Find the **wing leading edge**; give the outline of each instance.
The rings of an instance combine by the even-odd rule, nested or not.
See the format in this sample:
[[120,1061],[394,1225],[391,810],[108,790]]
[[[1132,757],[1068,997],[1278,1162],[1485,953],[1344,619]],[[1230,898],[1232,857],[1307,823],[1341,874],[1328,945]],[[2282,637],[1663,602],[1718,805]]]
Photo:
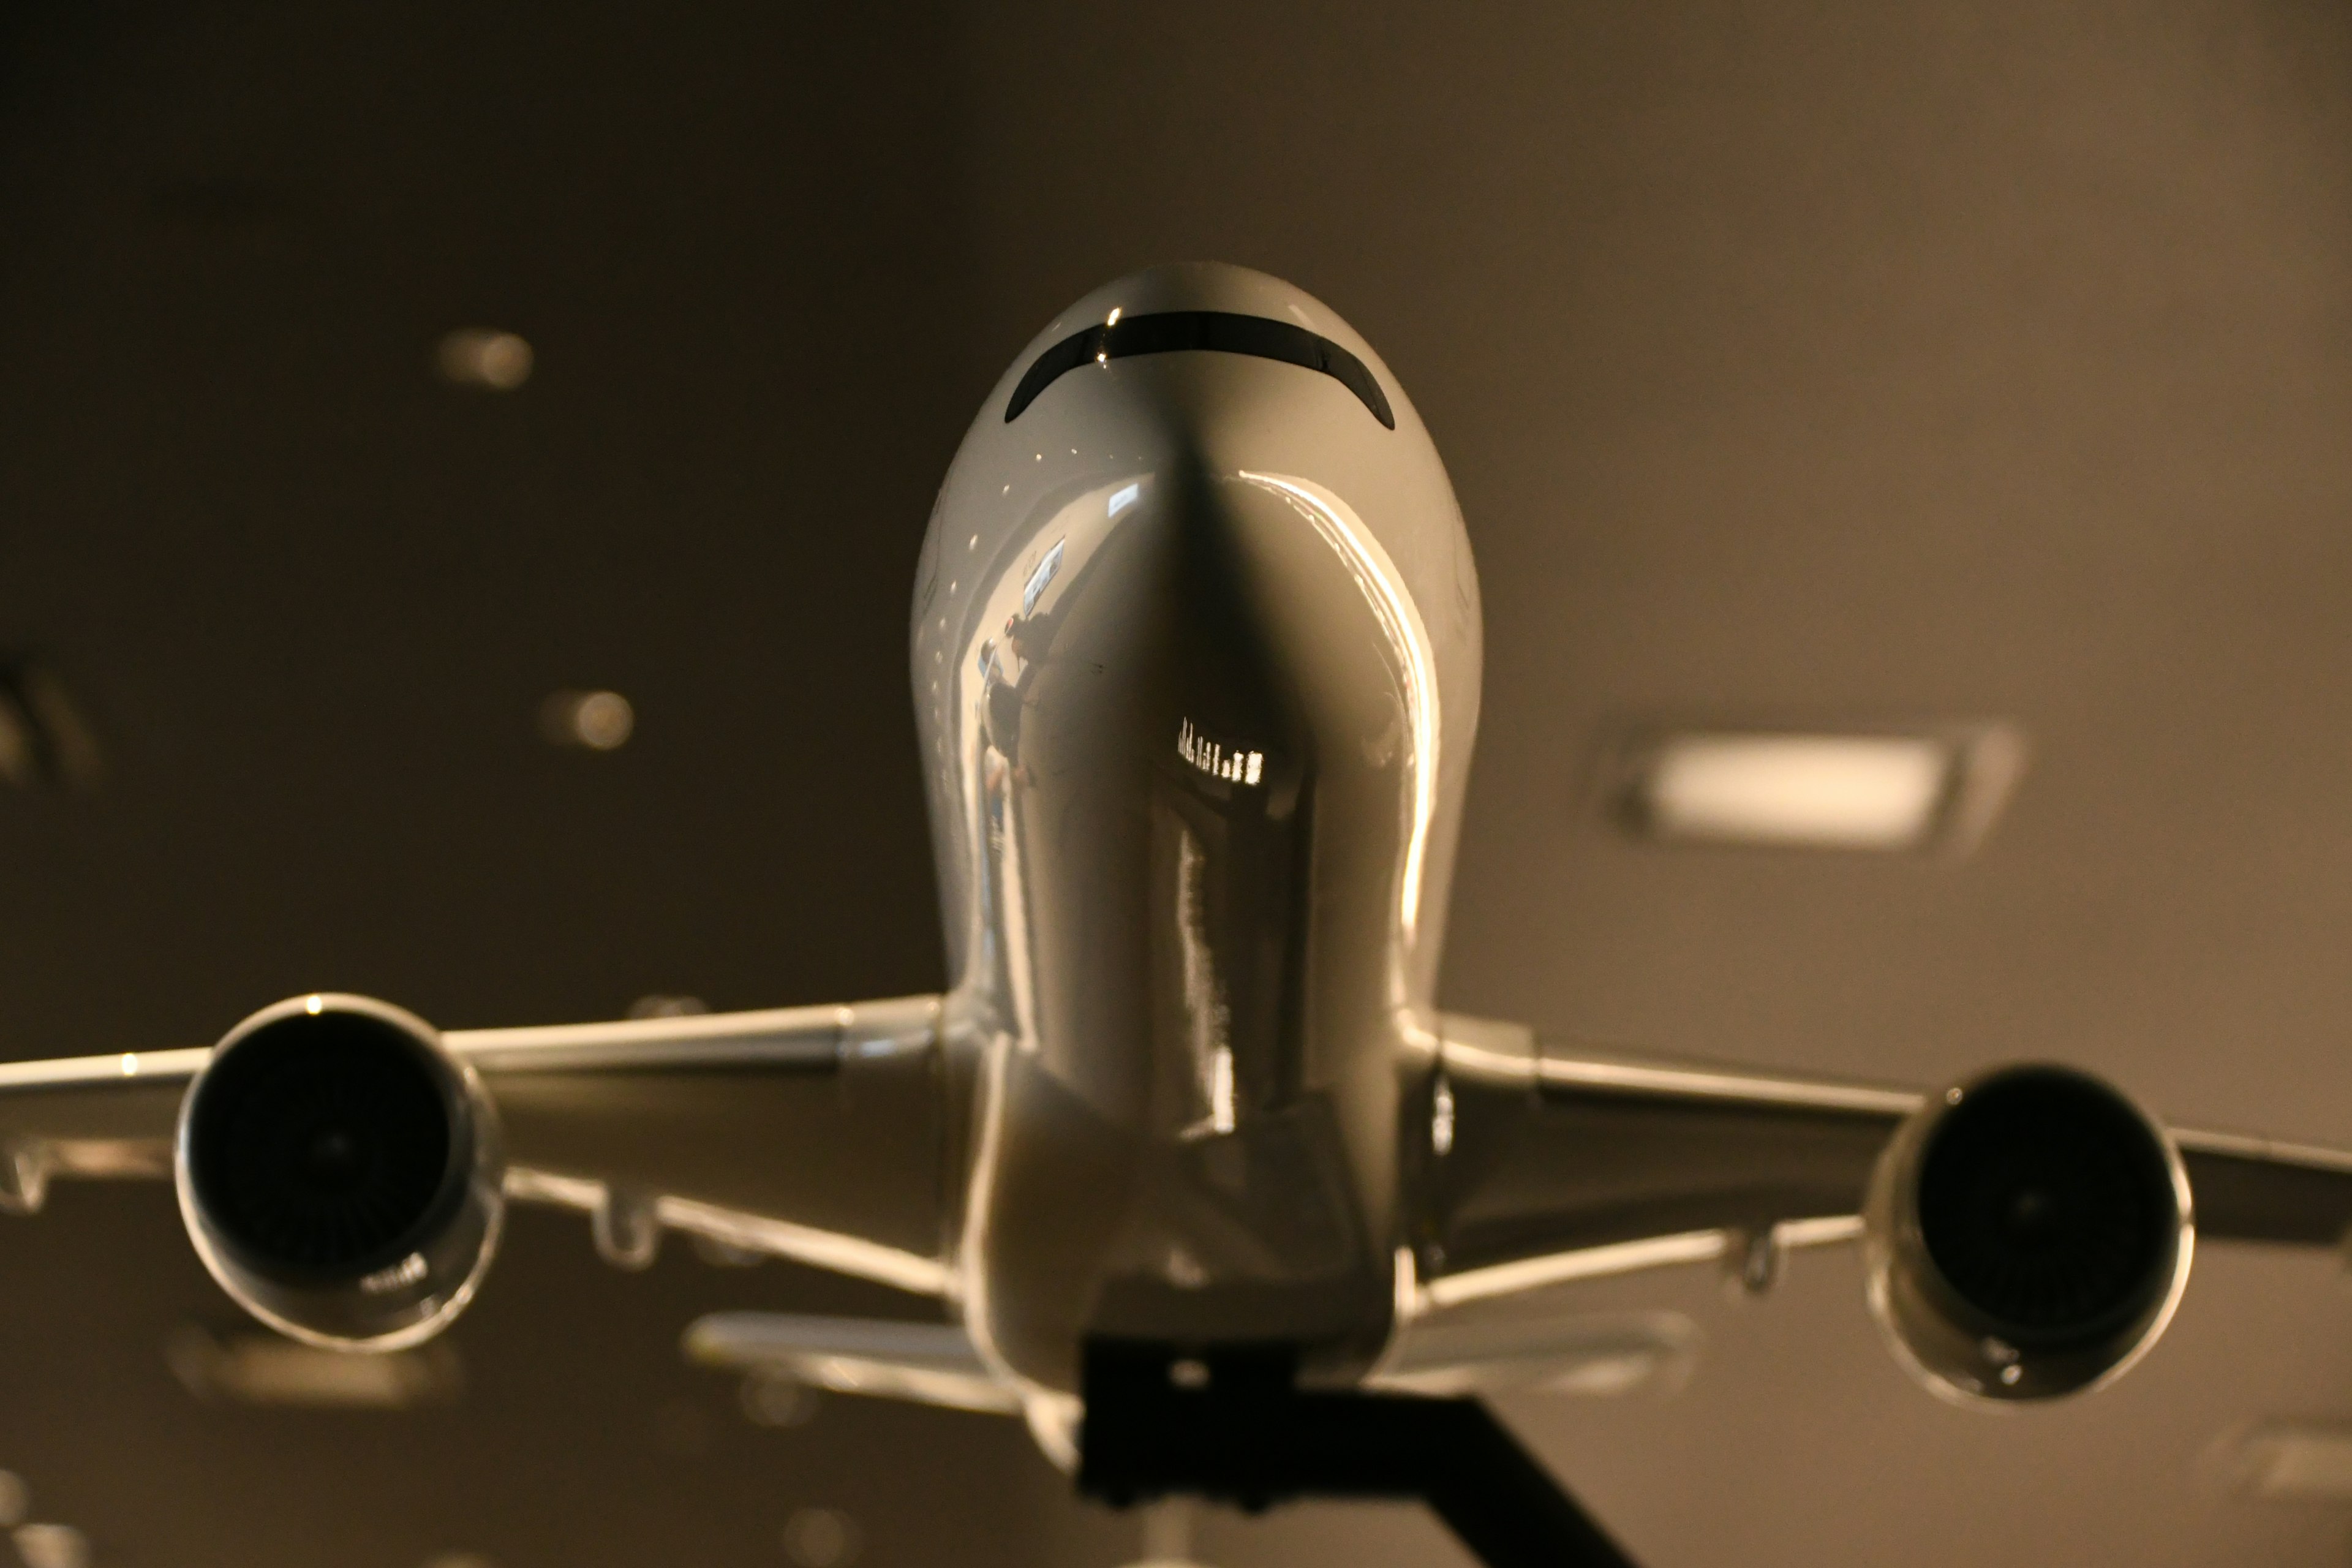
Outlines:
[[[440,1043],[479,1074],[505,1130],[507,1195],[585,1212],[603,1253],[624,1267],[646,1264],[667,1229],[939,1298],[955,1295],[949,1235],[955,1181],[957,1095],[940,998],[918,996],[857,1004],[575,1026],[446,1032]],[[1455,1359],[1433,1340],[1451,1309],[1594,1277],[1704,1261],[1730,1265],[1753,1286],[1768,1284],[1789,1249],[1854,1240],[1870,1177],[1891,1136],[1925,1100],[1917,1089],[1593,1052],[1542,1042],[1522,1026],[1447,1016],[1431,1130],[1434,1194],[1391,1373],[1442,1376]],[[0,1065],[0,1209],[31,1212],[54,1179],[169,1178],[181,1099],[212,1053],[195,1048]],[[2352,1226],[2352,1155],[2242,1136],[2179,1130],[2200,1238],[2340,1248]]]
[[[1436,1208],[1422,1306],[1436,1310],[1591,1277],[1691,1262],[1727,1261],[1760,1287],[1786,1250],[1858,1238],[1865,1191],[1892,1135],[1927,1100],[1921,1089],[1597,1052],[1540,1040],[1519,1025],[1444,1016]],[[2228,1134],[2174,1130],[2192,1189],[2199,1239],[2342,1247],[2352,1230],[2352,1154]]]
[[[649,1263],[665,1228],[936,1297],[952,1293],[945,1226],[949,1142],[940,999],[928,994],[858,1004],[558,1026],[443,1032],[440,1044],[478,1073],[497,1107],[508,1158],[504,1184],[509,1199],[569,1206],[590,1215],[600,1250],[625,1267]],[[0,1209],[37,1210],[53,1178],[170,1177],[175,1126],[185,1089],[212,1055],[205,1047],[0,1065]]]

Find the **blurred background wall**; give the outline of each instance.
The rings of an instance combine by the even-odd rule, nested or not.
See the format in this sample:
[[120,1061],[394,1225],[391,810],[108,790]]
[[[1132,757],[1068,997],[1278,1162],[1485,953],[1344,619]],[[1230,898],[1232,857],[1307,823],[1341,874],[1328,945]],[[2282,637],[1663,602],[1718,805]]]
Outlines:
[[[1412,390],[1454,472],[1485,579],[1489,677],[1445,988],[1448,1005],[1641,1046],[1923,1081],[2014,1056],[2079,1060],[2195,1121],[2352,1141],[2351,830],[2352,16],[2327,4],[1330,5],[375,6],[0,2],[0,649],[57,672],[103,752],[95,786],[0,790],[0,1053],[34,1057],[200,1042],[274,996],[320,986],[380,993],[450,1026],[610,1016],[656,993],[737,1007],[932,988],[941,963],[902,665],[905,604],[929,500],[967,420],[1013,352],[1071,297],[1152,260],[1215,257],[1289,277],[1348,316]],[[79,1189],[0,1235],[0,1459],[107,1564],[806,1563],[810,1509],[855,1520],[858,1562],[1115,1564],[1137,1551],[1136,1523],[1080,1508],[1009,1424],[834,1400],[797,1426],[761,1425],[675,1352],[677,1328],[712,1306],[903,1311],[880,1291],[670,1251],[649,1276],[604,1271],[571,1220],[530,1215],[456,1342],[464,1394],[402,1413],[256,1409],[193,1398],[164,1353],[176,1334],[230,1326],[159,1191]],[[2250,1420],[2352,1420],[2352,1303],[2325,1260],[2210,1257],[2169,1340],[2110,1395],[2007,1421],[1944,1409],[1906,1385],[1868,1329],[1851,1258],[1805,1258],[1772,1300],[1727,1304],[1711,1276],[1589,1289],[1560,1310],[1674,1309],[1706,1334],[1696,1378],[1674,1398],[1514,1403],[1510,1415],[1649,1563],[2334,1563],[2350,1549],[2341,1505],[2250,1503],[2213,1479],[2213,1444]],[[1612,724],[1690,713],[1776,722],[1998,718],[2031,738],[2033,763],[1990,840],[1966,861],[1658,851],[1625,842],[1593,807],[1589,780]],[[1402,1510],[1320,1510],[1204,1527],[1215,1563],[1458,1563],[1438,1529]],[[506,392],[451,383],[436,358],[446,333],[478,326],[528,340],[530,376]],[[546,742],[550,692],[624,692],[636,730],[607,754]]]

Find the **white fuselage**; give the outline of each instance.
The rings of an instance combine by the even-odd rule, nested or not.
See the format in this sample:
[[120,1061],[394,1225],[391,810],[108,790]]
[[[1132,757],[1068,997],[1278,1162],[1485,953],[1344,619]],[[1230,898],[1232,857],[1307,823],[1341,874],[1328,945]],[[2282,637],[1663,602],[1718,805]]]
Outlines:
[[[1412,406],[1371,351],[1325,306],[1270,278],[1235,268],[1191,265],[1147,271],[1087,296],[1029,345],[980,412],[944,482],[924,548],[914,607],[911,669],[940,873],[951,985],[950,1025],[973,1070],[957,1258],[969,1328],[995,1367],[1040,1394],[1075,1390],[1079,1346],[1091,1335],[1200,1344],[1280,1342],[1338,1370],[1368,1363],[1389,1332],[1400,1250],[1412,1240],[1416,1143],[1400,1126],[1432,1069],[1432,996],[1480,682],[1476,575],[1449,481]],[[1299,342],[1351,353],[1356,384],[1297,359]],[[1206,347],[1163,346],[1198,321]],[[1067,369],[1031,368],[1060,344]]]

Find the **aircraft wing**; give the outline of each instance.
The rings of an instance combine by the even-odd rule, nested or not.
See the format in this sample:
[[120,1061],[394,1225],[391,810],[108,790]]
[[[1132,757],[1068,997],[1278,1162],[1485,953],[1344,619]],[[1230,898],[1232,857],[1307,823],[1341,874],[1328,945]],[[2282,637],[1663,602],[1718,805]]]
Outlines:
[[[940,998],[919,996],[868,1003],[561,1026],[443,1032],[439,1044],[475,1070],[496,1108],[507,1158],[503,1186],[509,1200],[562,1205],[589,1214],[601,1251],[621,1265],[646,1265],[666,1228],[937,1297],[950,1291],[943,1217],[949,1139]],[[171,1177],[175,1128],[185,1089],[212,1055],[204,1047],[0,1065],[0,1208],[30,1213],[55,1178]]]
[[[1444,1087],[1434,1141],[1441,1143],[1434,1251],[1441,1262],[1420,1285],[1423,1307],[1442,1309],[1584,1279],[1671,1265],[1721,1259],[1760,1288],[1788,1248],[1847,1242],[1861,1235],[1863,1199],[1875,1164],[1899,1125],[1924,1102],[1923,1090],[1599,1052],[1540,1040],[1522,1026],[1449,1016],[1443,1020]],[[2340,1247],[2352,1228],[2352,1154],[2232,1135],[2174,1129],[2190,1184],[2198,1239]]]

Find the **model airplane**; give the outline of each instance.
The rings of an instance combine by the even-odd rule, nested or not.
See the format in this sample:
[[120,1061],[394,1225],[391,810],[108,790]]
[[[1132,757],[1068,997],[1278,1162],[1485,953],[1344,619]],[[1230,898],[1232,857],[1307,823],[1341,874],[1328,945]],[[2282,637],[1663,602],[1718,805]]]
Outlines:
[[2352,1157],[2168,1128],[2106,1084],[2061,1067],[2011,1067],[1934,1092],[1591,1054],[1433,1005],[1480,681],[1479,587],[1449,479],[1409,399],[1371,349],[1323,304],[1270,277],[1223,266],[1144,271],[1088,294],[1027,348],[982,406],[940,491],[915,585],[911,667],[952,976],[945,994],[748,1014],[455,1033],[357,995],[301,996],[254,1014],[211,1047],[0,1066],[0,1203],[31,1211],[56,1177],[169,1175],[197,1253],[227,1293],[297,1339],[354,1351],[412,1344],[446,1328],[482,1285],[510,1200],[584,1209],[607,1256],[642,1264],[670,1228],[939,1298],[951,1327],[719,1318],[693,1341],[710,1358],[831,1370],[845,1386],[1018,1415],[1057,1462],[1080,1459],[1088,1394],[1131,1387],[1137,1363],[1192,1390],[1255,1366],[1294,1389],[1459,1391],[1540,1377],[1585,1327],[1462,1332],[1455,1309],[1580,1278],[1720,1258],[1761,1285],[1787,1248],[1857,1242],[1866,1249],[1869,1304],[1896,1356],[1938,1394],[1970,1404],[2050,1399],[2116,1377],[2161,1334],[2188,1281],[2193,1237],[2334,1247],[2352,1224]]

